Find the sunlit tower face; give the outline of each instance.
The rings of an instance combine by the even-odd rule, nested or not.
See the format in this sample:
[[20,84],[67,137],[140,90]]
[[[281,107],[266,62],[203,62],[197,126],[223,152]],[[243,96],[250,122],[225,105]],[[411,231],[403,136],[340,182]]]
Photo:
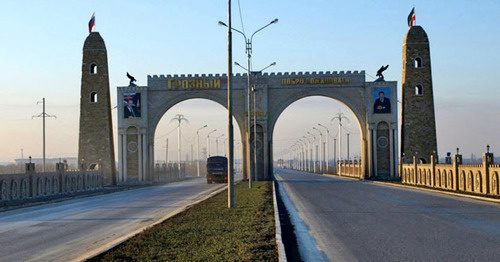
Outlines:
[[401,154],[405,156],[405,162],[411,162],[414,155],[423,162],[429,163],[430,156],[437,153],[436,130],[431,67],[429,40],[426,33],[421,26],[413,26],[409,30],[405,38],[403,46],[402,98],[402,123]]

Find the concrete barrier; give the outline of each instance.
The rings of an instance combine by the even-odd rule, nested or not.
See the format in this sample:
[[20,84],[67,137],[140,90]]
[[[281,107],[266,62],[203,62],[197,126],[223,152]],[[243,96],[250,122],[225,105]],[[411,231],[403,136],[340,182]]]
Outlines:
[[103,179],[101,171],[63,171],[40,173],[14,174],[0,175],[0,205],[13,202],[39,198],[83,192],[99,190],[103,188]]
[[414,156],[413,163],[401,164],[400,169],[401,180],[404,184],[419,185],[435,188],[472,193],[481,195],[500,196],[499,181],[500,169],[500,165],[493,163],[493,153],[484,153],[482,164],[462,164],[461,155],[454,155],[452,164],[439,164],[434,161],[434,157],[431,156],[431,164],[425,164],[419,163]]

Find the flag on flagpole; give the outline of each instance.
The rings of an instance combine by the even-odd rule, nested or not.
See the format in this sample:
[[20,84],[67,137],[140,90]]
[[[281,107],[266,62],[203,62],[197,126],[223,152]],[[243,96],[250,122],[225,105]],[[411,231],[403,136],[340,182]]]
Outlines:
[[94,12],[88,24],[89,28],[89,35],[92,31],[92,29],[95,25],[95,12]]
[[411,28],[413,25],[415,21],[415,8],[413,7],[409,15],[408,16],[408,26]]

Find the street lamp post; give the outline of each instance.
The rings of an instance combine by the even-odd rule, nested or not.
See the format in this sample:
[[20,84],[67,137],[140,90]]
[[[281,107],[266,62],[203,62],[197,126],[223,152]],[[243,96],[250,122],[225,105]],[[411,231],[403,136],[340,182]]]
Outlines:
[[211,134],[217,131],[217,129],[214,129],[214,130],[208,133],[207,136],[207,152],[209,158],[211,154],[210,147],[210,134]]
[[324,156],[323,151],[323,138],[322,140],[323,135],[321,131],[318,128],[314,127],[312,128],[317,131],[318,131],[320,135],[319,148],[319,171],[322,172],[323,168],[322,169],[323,164],[323,160]]
[[303,136],[307,141],[307,148],[306,152],[307,164],[307,171],[310,172],[311,172],[311,162],[312,156],[311,141],[308,137],[304,136]]
[[180,179],[182,171],[181,166],[181,126],[182,122],[188,122],[188,121],[184,116],[184,115],[180,113],[180,110],[178,114],[170,121],[173,122],[177,122],[178,128],[178,176]]
[[326,131],[326,163],[326,173],[330,172],[329,171],[329,150],[330,152],[329,143],[329,129],[325,126],[321,125],[323,124],[318,123],[318,126],[323,127]]
[[250,85],[251,63],[252,45],[253,38],[256,33],[262,30],[270,25],[278,22],[278,19],[274,19],[266,25],[257,30],[252,34],[250,38],[247,38],[245,34],[241,31],[231,27],[231,24],[227,25],[221,21],[218,22],[219,25],[228,27],[228,30],[230,33],[231,29],[241,34],[244,38],[246,46],[247,60],[248,65],[247,66],[247,126],[246,130],[247,134],[246,136],[247,148],[246,156],[247,162],[247,171],[249,182],[249,188],[253,188],[252,181],[253,180],[252,173],[252,169],[250,161],[250,131],[251,133],[250,124],[250,108],[251,110],[250,101],[250,96],[251,94]]
[[218,147],[218,143],[219,139],[220,138],[224,136],[224,134],[219,135],[221,136],[216,137],[216,155],[219,155]]
[[[312,160],[313,166],[313,173],[316,173],[316,167],[317,155],[317,151],[315,150],[314,149],[316,140],[316,139],[315,135],[309,132],[306,133],[310,135],[311,137],[312,135],[313,141],[311,151],[311,153],[313,161]],[[313,153],[313,149],[314,151],[314,155]]]
[[338,141],[338,154],[339,160],[341,159],[342,155],[342,147],[341,149],[342,143],[342,120],[344,119],[348,120],[348,119],[343,113],[339,112],[340,113],[337,113],[335,117],[333,117],[331,121],[338,120],[339,125],[338,128],[339,128],[338,135],[339,140]]
[[333,146],[334,146],[333,150],[334,154],[334,163],[335,167],[334,171],[336,175],[337,165],[337,144],[336,140],[338,139],[334,138]]
[[196,133],[197,135],[197,175],[199,178],[200,174],[200,148],[199,135],[199,131],[207,127],[209,125],[204,125],[204,126],[198,129]]
[[349,148],[350,150],[349,145],[350,138],[349,140],[350,133],[349,135],[349,133],[345,134],[347,135],[347,145],[346,143],[347,151],[347,160],[349,164],[350,155]]
[[302,171],[306,171],[307,152],[307,144],[302,138],[298,140],[300,143],[302,147],[302,160],[301,169]]
[[227,96],[228,118],[228,133],[229,145],[228,152],[229,156],[228,161],[228,175],[227,173],[228,181],[228,208],[233,208],[234,206],[234,151],[233,123],[232,106],[232,43],[232,29],[231,22],[232,24],[231,13],[231,0],[228,0],[228,31],[227,35],[228,41],[228,59],[227,88]]
[[[253,96],[253,114],[252,112],[253,118],[253,131],[254,135],[253,146],[254,172],[256,175],[258,170],[257,161],[257,142],[256,144],[257,138],[257,121],[256,117],[257,113],[256,104],[256,92],[258,91],[255,85],[256,84],[251,88],[251,92]],[[252,71],[251,73],[252,75],[256,75],[260,74],[266,69],[277,64],[274,62],[259,71]],[[248,69],[244,67],[237,62],[233,63],[238,66],[247,71],[248,71]],[[250,82],[247,83],[250,84]]]

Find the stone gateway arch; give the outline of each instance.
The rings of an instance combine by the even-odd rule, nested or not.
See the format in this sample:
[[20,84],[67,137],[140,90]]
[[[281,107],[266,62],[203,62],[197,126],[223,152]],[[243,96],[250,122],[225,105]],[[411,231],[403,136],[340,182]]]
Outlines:
[[[257,171],[254,177],[258,180],[268,180],[272,178],[273,168],[273,159],[272,144],[274,127],[281,113],[291,104],[300,99],[311,96],[321,96],[338,100],[347,106],[356,116],[361,135],[361,167],[363,171],[359,178],[378,177],[397,177],[398,134],[397,113],[397,81],[384,81],[366,82],[364,71],[335,72],[276,73],[252,75],[251,82],[256,88],[256,110],[255,108],[257,134],[253,134],[254,130],[252,121],[250,138],[257,141]],[[176,104],[186,100],[197,98],[208,99],[227,107],[227,78],[225,74],[189,75],[159,75],[148,76],[147,86],[125,86],[117,88],[118,102],[118,183],[154,181],[153,171],[154,165],[154,137],[156,128],[164,113]],[[253,159],[250,155],[249,146],[245,138],[250,134],[246,134],[247,117],[250,115],[253,121],[253,107],[248,115],[247,94],[247,74],[235,74],[233,78],[233,115],[240,128],[242,140],[244,178],[247,177],[249,165]],[[325,114],[332,115],[336,112],[325,112]]]

